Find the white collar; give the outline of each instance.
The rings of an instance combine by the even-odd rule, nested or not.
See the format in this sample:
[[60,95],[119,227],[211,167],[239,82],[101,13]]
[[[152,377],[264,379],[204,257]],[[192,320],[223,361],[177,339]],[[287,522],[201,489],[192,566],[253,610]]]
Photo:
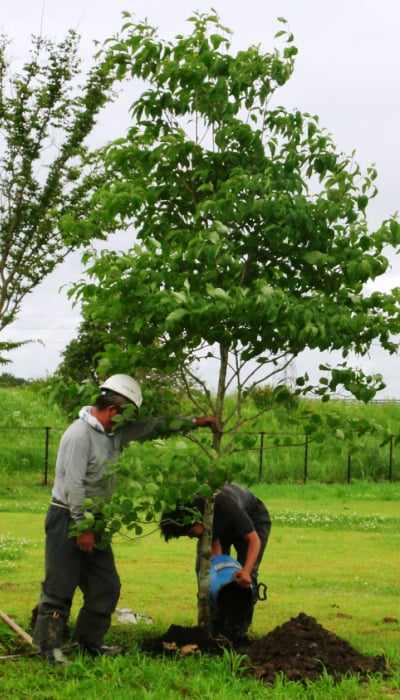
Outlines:
[[98,419],[93,416],[91,412],[92,408],[91,406],[84,406],[79,413],[79,418],[84,421],[88,423],[91,427],[98,431],[98,432],[105,433],[104,427],[103,426]]

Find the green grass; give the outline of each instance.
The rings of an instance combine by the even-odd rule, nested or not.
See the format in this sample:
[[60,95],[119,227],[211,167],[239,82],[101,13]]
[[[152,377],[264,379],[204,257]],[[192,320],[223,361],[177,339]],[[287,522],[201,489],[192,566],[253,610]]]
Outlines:
[[[280,699],[387,698],[400,697],[399,603],[398,554],[400,541],[399,484],[310,485],[261,485],[254,489],[269,507],[273,521],[271,537],[259,577],[268,584],[268,601],[257,604],[253,634],[260,637],[301,612],[314,617],[326,628],[348,641],[364,654],[385,654],[393,673],[388,679],[373,677],[366,683],[360,683],[357,678],[348,678],[335,685],[328,675],[306,688],[279,677],[274,688],[267,688],[261,682],[245,676],[235,656],[164,659],[151,659],[138,652],[139,636],[163,632],[172,624],[195,625],[197,620],[193,541],[188,540],[171,541],[167,544],[150,527],[146,537],[132,541],[119,538],[115,541],[116,560],[123,584],[119,605],[153,617],[154,625],[121,625],[115,617],[108,639],[122,641],[130,650],[125,658],[93,660],[71,657],[71,664],[65,669],[50,669],[38,658],[2,661],[0,667],[0,697],[50,700],[75,698],[79,695],[88,699],[111,697],[118,699],[216,698],[222,700],[239,697]],[[0,608],[24,627],[28,626],[31,610],[37,601],[43,570],[43,522],[50,489],[37,486],[31,489],[21,488],[21,497],[13,495],[1,500],[0,525]],[[0,641],[15,640],[15,635],[1,622]],[[78,593],[71,613],[74,618],[81,600]]]

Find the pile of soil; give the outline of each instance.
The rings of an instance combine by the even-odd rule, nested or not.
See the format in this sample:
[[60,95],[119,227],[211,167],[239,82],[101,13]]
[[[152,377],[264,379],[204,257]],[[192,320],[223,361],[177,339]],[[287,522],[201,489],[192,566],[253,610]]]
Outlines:
[[[385,673],[386,669],[384,656],[371,657],[362,655],[347,642],[324,628],[313,618],[301,612],[296,618],[292,618],[263,637],[244,643],[230,644],[237,652],[248,657],[254,675],[267,684],[273,684],[277,674],[284,674],[290,681],[315,681],[325,672],[338,679],[347,674],[358,674],[362,676],[377,672]],[[143,651],[156,655],[160,654],[193,653],[222,654],[224,644],[219,640],[212,640],[198,627],[183,627],[172,625],[162,637],[153,640]]]

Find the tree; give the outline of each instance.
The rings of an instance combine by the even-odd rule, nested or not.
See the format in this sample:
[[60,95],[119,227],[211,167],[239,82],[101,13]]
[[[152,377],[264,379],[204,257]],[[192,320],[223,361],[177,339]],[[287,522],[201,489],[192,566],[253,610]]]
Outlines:
[[[202,452],[211,458],[209,471],[202,461],[194,485],[207,484],[212,491],[236,474],[232,454],[242,418],[244,387],[274,381],[297,355],[308,347],[365,355],[374,340],[393,353],[397,347],[394,337],[399,331],[399,292],[368,291],[368,285],[388,269],[384,247],[398,248],[400,227],[396,217],[386,219],[374,233],[368,230],[366,207],[376,193],[374,168],[363,174],[353,157],[338,152],[330,135],[319,125],[317,117],[273,106],[276,92],[292,75],[296,50],[282,20],[283,49],[264,53],[254,46],[232,55],[229,34],[217,17],[197,14],[190,18],[194,32],[168,43],[159,40],[154,29],[141,22],[126,22],[122,36],[108,42],[120,75],[144,81],[146,87],[132,106],[133,124],[126,137],[110,145],[103,154],[114,181],[98,195],[97,221],[104,228],[114,225],[115,217],[136,227],[138,243],[126,253],[105,252],[94,258],[88,272],[93,281],[77,285],[75,291],[90,319],[110,318],[126,339],[126,349],[112,359],[112,369],[157,366],[165,372],[180,370],[196,411],[215,413],[222,421],[224,433],[214,435],[212,449],[202,443]],[[324,398],[341,385],[359,399],[369,400],[382,383],[382,377],[369,377],[344,363],[330,369],[315,389]],[[216,359],[218,368],[216,395],[196,365],[203,358]],[[225,409],[227,393],[235,391],[235,408],[228,414]],[[299,377],[299,390],[307,392],[312,389],[305,377]],[[177,480],[181,489],[186,475],[183,466]],[[201,392],[192,392],[188,379],[195,382]]]
[[14,387],[20,387],[28,384],[27,380],[22,378],[18,378],[11,374],[4,371],[0,376],[0,387],[7,387],[5,388]]
[[[105,319],[95,322],[84,318],[78,329],[77,337],[72,339],[61,354],[62,360],[50,381],[49,389],[53,398],[73,417],[77,414],[83,401],[89,404],[97,397],[99,384],[108,376],[111,358],[116,354],[116,363],[120,355],[127,350],[126,340],[120,332],[120,325],[114,327]],[[146,414],[153,412],[158,415],[161,410],[172,413],[182,409],[182,394],[184,390],[180,374],[176,373],[171,376],[164,375],[152,367],[143,372],[139,369],[136,373],[136,377],[144,386],[144,393],[146,401]],[[106,355],[108,360],[103,359]]]
[[[78,56],[79,36],[70,30],[65,39],[57,44],[43,37],[33,37],[30,56],[19,72],[11,73],[11,64],[7,54],[9,43],[4,36],[0,37],[0,236],[0,330],[4,329],[16,318],[23,300],[38,284],[62,262],[70,251],[87,244],[93,236],[104,237],[100,230],[75,237],[67,223],[70,215],[76,220],[85,216],[93,193],[104,180],[103,166],[94,167],[91,153],[85,141],[93,129],[98,111],[113,98],[114,71],[107,68],[105,58],[99,61],[89,70],[85,84],[80,87],[77,81],[82,66]],[[3,342],[0,346],[0,351],[8,351],[19,344]],[[8,362],[3,356],[0,362]]]

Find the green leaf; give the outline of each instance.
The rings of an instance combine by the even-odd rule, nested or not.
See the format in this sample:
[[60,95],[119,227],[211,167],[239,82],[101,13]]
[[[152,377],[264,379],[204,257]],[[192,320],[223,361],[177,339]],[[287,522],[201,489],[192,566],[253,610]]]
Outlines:
[[175,324],[175,323],[181,321],[188,313],[187,309],[179,308],[173,311],[166,317],[165,322],[167,326]]
[[303,258],[308,264],[317,265],[324,264],[326,260],[326,255],[319,251],[315,250],[316,251],[310,251],[306,252],[303,256]]
[[213,230],[217,232],[219,234],[223,236],[227,235],[229,233],[229,229],[227,225],[220,221],[216,220],[213,224]]
[[145,486],[145,492],[151,496],[153,496],[157,495],[159,491],[159,487],[157,484],[153,483],[147,483]]
[[181,303],[186,303],[187,299],[187,294],[184,292],[180,292],[172,291],[172,293],[176,300],[180,302]]
[[210,42],[211,42],[214,49],[218,49],[220,45],[226,41],[226,40],[223,36],[215,34],[211,34],[210,37]]
[[219,287],[215,287],[211,284],[207,283],[206,286],[206,290],[208,295],[213,298],[222,300],[223,301],[230,301],[230,295],[223,289]]
[[89,523],[89,524],[93,523],[95,519],[93,513],[90,511],[86,511],[88,510],[84,511],[84,517],[87,523]]
[[113,519],[109,525],[110,531],[114,534],[120,531],[122,526],[122,525],[121,521],[117,519]]
[[168,420],[168,426],[169,430],[174,431],[178,431],[183,429],[183,428],[188,426],[188,422],[187,419],[177,418],[173,418]]

